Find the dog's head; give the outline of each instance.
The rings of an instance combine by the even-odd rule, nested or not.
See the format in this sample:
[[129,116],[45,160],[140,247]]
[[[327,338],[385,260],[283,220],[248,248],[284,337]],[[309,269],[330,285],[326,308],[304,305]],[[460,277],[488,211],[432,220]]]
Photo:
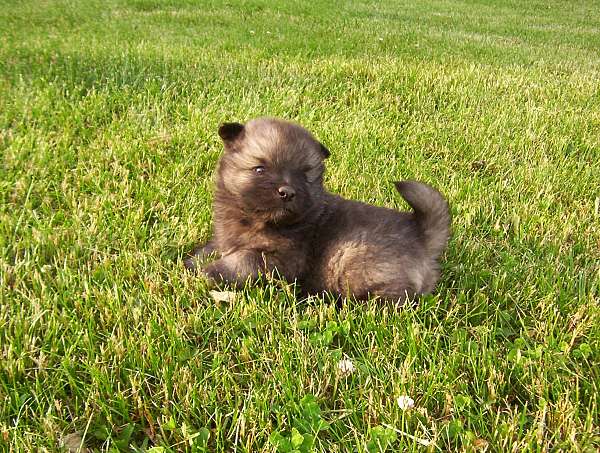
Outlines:
[[323,187],[324,159],[329,156],[329,151],[305,129],[296,124],[272,118],[258,118],[243,125],[239,123],[226,123],[220,126],[219,134],[223,141],[225,150],[220,162],[217,181],[218,187],[233,196],[245,211],[266,221],[280,224],[297,222],[318,203]]

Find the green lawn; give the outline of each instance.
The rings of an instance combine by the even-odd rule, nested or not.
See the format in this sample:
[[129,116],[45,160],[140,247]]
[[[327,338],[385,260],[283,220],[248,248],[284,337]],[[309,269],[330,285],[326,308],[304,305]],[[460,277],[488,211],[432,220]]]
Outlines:
[[[367,1],[329,2],[245,0],[212,1],[138,0],[0,1],[0,451],[59,451],[66,448],[99,451],[276,451],[367,452],[384,451],[597,451],[600,447],[600,7],[599,1]],[[238,293],[234,302],[214,302],[203,282],[184,272],[181,259],[196,241],[208,238],[211,226],[212,173],[222,148],[215,130],[221,121],[243,121],[261,115],[277,116],[301,122],[332,150],[325,183],[333,191],[350,198],[405,209],[390,181],[411,177],[431,183],[447,195],[453,211],[453,232],[437,293],[398,313],[376,303],[348,303],[339,311],[329,300],[298,301],[282,282]],[[336,370],[342,357],[351,360],[357,370],[345,377]],[[396,400],[401,394],[413,397],[416,407],[402,411]]]

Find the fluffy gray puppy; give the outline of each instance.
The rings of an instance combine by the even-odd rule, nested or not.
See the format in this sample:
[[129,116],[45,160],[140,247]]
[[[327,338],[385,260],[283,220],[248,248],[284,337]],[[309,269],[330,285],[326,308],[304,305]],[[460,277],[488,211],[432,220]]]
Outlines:
[[[394,302],[432,291],[439,277],[438,260],[448,241],[450,224],[448,204],[438,191],[425,184],[414,181],[395,182],[396,189],[415,211],[402,212],[344,199],[325,190],[323,186],[324,161],[331,153],[305,129],[296,124],[273,118],[257,118],[245,124],[227,123],[218,128],[225,150],[218,164],[214,205],[214,237],[204,245],[197,248],[185,262],[186,268],[198,271],[214,281],[239,287],[264,275],[274,274],[290,282],[296,281],[305,295],[325,292],[362,299],[377,297]],[[213,253],[219,258],[203,266],[202,262]]]

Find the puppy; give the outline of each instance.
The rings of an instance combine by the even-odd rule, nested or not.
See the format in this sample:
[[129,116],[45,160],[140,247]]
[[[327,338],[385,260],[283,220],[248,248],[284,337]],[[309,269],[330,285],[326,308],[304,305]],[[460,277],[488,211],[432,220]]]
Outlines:
[[[218,164],[214,205],[214,236],[204,245],[197,248],[185,262],[187,269],[198,270],[213,281],[242,288],[248,281],[256,281],[262,275],[275,275],[291,282],[296,281],[304,294],[328,292],[341,296],[352,296],[359,300],[374,297],[396,302],[432,291],[439,277],[438,258],[446,247],[449,235],[450,219],[448,204],[439,192],[425,184],[413,181],[396,182],[395,187],[415,211],[402,212],[344,199],[325,190],[323,186],[324,161],[331,153],[307,131],[299,125],[273,118],[258,118],[245,124],[227,123],[218,128],[225,150]],[[218,259],[202,267],[201,262],[211,254],[216,254]]]

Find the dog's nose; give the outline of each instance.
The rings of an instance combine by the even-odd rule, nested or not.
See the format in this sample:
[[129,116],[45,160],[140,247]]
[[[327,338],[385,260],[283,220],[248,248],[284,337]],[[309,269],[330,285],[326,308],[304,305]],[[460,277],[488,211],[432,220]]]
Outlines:
[[289,201],[293,199],[295,195],[295,191],[292,187],[288,186],[283,186],[278,189],[278,192],[282,200],[287,201]]

